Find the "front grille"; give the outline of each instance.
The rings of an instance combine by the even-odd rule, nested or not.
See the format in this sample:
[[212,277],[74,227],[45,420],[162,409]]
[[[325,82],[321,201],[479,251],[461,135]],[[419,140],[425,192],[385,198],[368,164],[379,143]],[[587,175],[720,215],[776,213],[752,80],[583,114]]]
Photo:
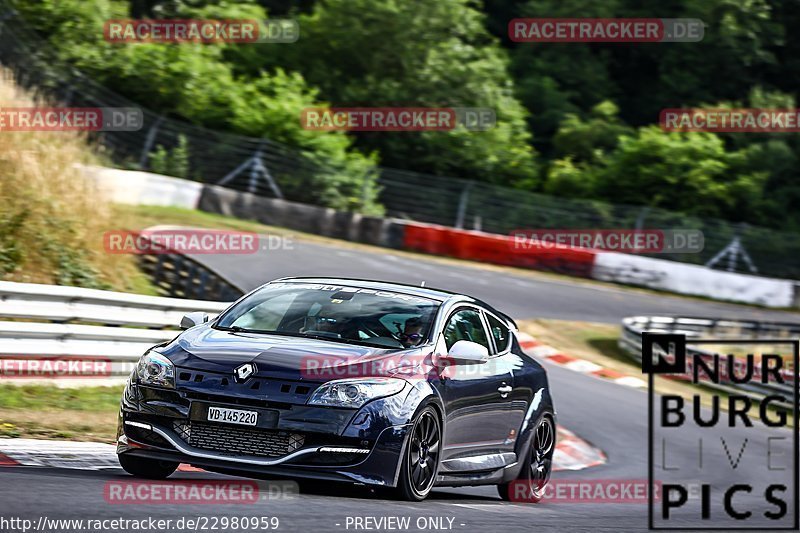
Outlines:
[[276,431],[253,428],[236,427],[194,422],[174,421],[174,429],[182,439],[193,447],[231,454],[267,457],[280,457],[297,450],[303,446],[305,439],[304,435],[282,431]]

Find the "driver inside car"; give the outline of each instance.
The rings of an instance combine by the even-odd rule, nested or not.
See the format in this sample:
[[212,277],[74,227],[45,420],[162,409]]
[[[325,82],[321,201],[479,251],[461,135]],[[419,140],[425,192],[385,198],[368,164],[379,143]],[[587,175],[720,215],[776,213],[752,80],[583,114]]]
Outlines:
[[423,325],[421,319],[417,317],[413,317],[406,320],[403,330],[398,336],[399,339],[405,348],[413,347],[420,343],[423,337],[422,330]]

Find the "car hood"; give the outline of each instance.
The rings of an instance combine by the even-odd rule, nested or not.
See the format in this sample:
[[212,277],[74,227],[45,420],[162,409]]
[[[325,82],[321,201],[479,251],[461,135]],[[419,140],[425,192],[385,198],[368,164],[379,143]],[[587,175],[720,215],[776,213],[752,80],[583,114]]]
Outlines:
[[[349,371],[348,367],[361,367],[370,362],[370,368],[382,368],[382,364],[373,367],[372,362],[392,357],[409,351],[346,344],[330,341],[274,335],[224,331],[215,329],[206,324],[188,330],[159,351],[168,356],[177,367],[211,372],[232,373],[234,369],[245,363],[255,363],[258,377],[315,381],[320,382],[343,377],[358,375],[359,369]],[[317,370],[332,367],[336,370],[328,372]]]

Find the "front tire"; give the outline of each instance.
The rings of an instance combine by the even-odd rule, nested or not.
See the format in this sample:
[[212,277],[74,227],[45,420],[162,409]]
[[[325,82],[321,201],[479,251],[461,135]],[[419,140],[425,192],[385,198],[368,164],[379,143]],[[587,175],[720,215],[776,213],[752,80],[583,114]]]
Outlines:
[[395,490],[398,497],[407,501],[421,501],[425,499],[433,487],[438,470],[441,444],[441,425],[436,411],[431,407],[425,407],[417,416],[412,426],[408,444],[405,451],[397,486]]
[[497,486],[500,497],[507,501],[538,503],[542,500],[546,486],[549,481],[552,470],[552,463],[556,441],[556,429],[553,420],[548,416],[544,416],[539,421],[534,430],[529,451],[522,469],[516,480],[508,483],[501,484]]
[[167,478],[178,468],[179,464],[171,462],[132,456],[125,454],[121,454],[117,456],[120,464],[125,471],[136,477],[157,480],[162,480]]

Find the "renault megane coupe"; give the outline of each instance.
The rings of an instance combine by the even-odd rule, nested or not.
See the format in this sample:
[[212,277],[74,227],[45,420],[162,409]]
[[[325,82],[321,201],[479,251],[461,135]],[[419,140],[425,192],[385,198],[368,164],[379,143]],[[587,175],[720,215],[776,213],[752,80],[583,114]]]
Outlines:
[[142,356],[126,385],[121,402],[117,451],[122,468],[134,476],[152,479],[168,478],[182,462],[217,472],[345,481],[390,488],[402,499],[422,501],[434,486],[497,485],[501,496],[539,501],[550,476],[555,443],[555,413],[545,369],[520,349],[515,321],[485,303],[468,296],[428,288],[364,280],[321,278],[284,278],[266,284],[238,300],[211,322],[203,312],[186,314],[180,325],[186,330],[170,342],[153,347]]

